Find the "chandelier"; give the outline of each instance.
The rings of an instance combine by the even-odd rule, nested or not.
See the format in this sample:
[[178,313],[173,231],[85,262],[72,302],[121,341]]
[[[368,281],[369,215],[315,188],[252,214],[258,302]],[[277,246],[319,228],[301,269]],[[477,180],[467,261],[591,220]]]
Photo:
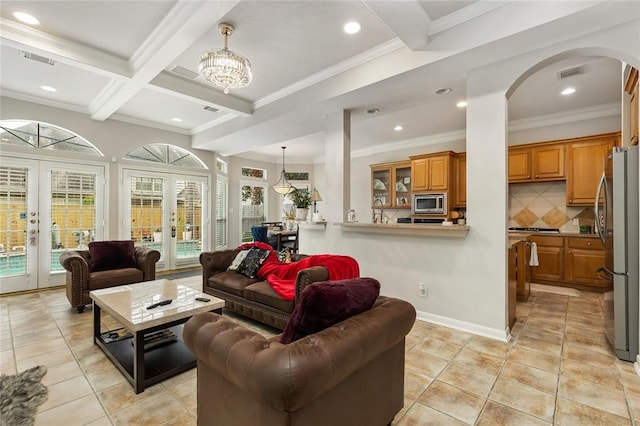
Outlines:
[[286,147],[282,146],[283,163],[283,167],[280,178],[276,184],[272,185],[272,189],[277,193],[282,195],[286,195],[291,193],[295,191],[295,187],[292,186],[290,182],[287,181],[285,174],[285,168],[284,161],[285,159],[284,154]]
[[225,23],[218,24],[219,32],[224,36],[224,48],[203,53],[200,58],[199,67],[199,72],[208,83],[222,88],[225,94],[229,94],[229,89],[242,88],[250,84],[252,78],[251,69],[251,65],[248,59],[232,51],[228,50],[227,43],[228,38],[232,33],[234,29],[232,25]]

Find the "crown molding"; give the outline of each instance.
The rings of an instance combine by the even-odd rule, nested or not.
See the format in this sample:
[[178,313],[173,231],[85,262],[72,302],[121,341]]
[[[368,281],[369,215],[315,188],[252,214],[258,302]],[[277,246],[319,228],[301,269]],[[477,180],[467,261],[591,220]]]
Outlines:
[[437,20],[433,21],[428,35],[430,36],[457,26],[502,7],[515,0],[508,0],[506,1],[477,1],[463,8],[453,12]]
[[518,131],[556,125],[567,124],[572,122],[588,120],[612,116],[621,115],[621,103],[610,103],[595,106],[582,108],[560,113],[551,114],[510,121],[508,125],[508,131]]
[[185,135],[190,135],[189,130],[172,126],[160,124],[142,119],[135,118],[118,114],[112,114],[108,119],[151,128],[164,131]]
[[61,109],[88,115],[89,111],[85,107],[73,104],[54,100],[32,95],[17,92],[9,90],[3,90],[1,96],[40,105]]

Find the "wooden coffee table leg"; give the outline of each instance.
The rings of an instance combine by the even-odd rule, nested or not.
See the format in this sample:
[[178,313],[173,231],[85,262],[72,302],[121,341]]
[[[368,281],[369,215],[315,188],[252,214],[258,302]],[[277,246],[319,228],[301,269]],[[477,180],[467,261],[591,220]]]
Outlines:
[[145,374],[144,351],[144,331],[133,332],[134,346],[133,350],[134,354],[133,367],[134,390],[136,394],[145,390]]

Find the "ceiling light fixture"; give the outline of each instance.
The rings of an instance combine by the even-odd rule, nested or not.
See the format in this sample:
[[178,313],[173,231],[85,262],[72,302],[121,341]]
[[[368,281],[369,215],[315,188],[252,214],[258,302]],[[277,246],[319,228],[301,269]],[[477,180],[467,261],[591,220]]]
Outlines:
[[576,89],[572,87],[570,87],[563,90],[562,90],[561,94],[566,96],[572,94],[576,92]]
[[450,88],[442,88],[435,90],[434,94],[441,95],[450,93],[453,90]]
[[183,120],[181,118],[175,117],[171,119],[173,120],[171,121],[178,122],[182,122]]
[[369,108],[371,109],[367,109],[366,112],[367,114],[372,115],[378,114],[381,111],[377,108]]
[[348,34],[355,34],[359,32],[361,28],[361,25],[357,22],[353,21],[345,24],[343,28],[344,32]]
[[456,105],[457,107],[462,108],[466,107],[467,106],[467,102],[465,101],[459,101]]
[[218,24],[219,32],[224,36],[224,48],[206,52],[200,57],[199,68],[199,72],[208,83],[223,88],[224,93],[228,94],[230,89],[243,88],[250,84],[252,79],[251,65],[248,59],[228,49],[227,45],[228,37],[232,34],[234,29],[232,25],[225,23]]
[[285,151],[286,147],[282,145],[283,166],[280,178],[276,184],[272,185],[272,189],[277,193],[282,195],[286,195],[291,193],[295,191],[295,187],[294,187],[287,181],[285,173]]
[[400,131],[403,130],[403,127],[400,125],[398,125],[394,127],[395,132],[396,131]]
[[38,19],[27,13],[18,11],[13,13],[13,16],[17,19],[24,23],[31,25],[39,25],[40,23]]
[[45,91],[51,92],[55,92],[58,90],[53,87],[45,85],[43,85],[39,87]]

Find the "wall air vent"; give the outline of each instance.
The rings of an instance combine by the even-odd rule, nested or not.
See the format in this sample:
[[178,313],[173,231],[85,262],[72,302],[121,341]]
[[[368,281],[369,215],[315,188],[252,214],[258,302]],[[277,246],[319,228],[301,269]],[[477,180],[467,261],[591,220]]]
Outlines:
[[204,105],[203,109],[210,112],[218,112],[219,110],[211,106],[207,106],[209,105],[205,106]]
[[56,62],[52,59],[48,58],[29,52],[25,51],[20,51],[21,56],[22,56],[27,59],[33,60],[39,62],[53,66]]
[[191,79],[195,79],[198,75],[199,74],[195,72],[186,68],[179,66],[175,66],[175,67],[171,69],[171,72],[186,78]]
[[579,75],[584,74],[585,70],[585,69],[584,65],[579,65],[581,66],[578,66],[563,70],[558,72],[558,79],[560,80],[572,77]]

